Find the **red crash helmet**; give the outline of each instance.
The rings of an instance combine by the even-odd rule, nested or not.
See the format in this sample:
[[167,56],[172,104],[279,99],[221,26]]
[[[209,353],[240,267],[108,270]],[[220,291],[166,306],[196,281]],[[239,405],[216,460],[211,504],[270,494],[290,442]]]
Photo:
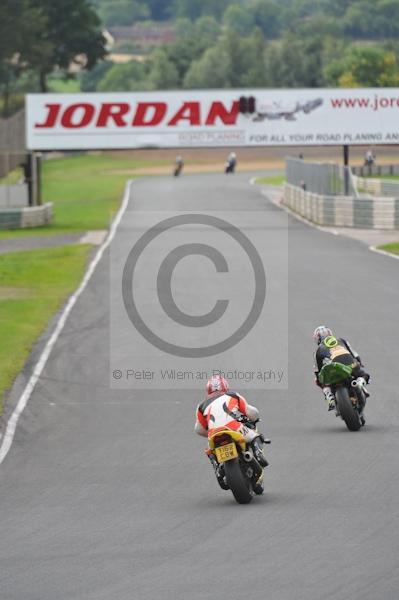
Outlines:
[[220,392],[224,393],[228,391],[229,386],[225,378],[219,375],[211,377],[208,381],[206,386],[207,394],[210,395],[216,392]]

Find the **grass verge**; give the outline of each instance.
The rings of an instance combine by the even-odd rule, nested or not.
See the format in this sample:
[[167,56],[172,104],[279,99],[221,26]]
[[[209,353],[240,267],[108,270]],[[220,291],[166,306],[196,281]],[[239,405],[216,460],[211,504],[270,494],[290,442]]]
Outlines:
[[256,184],[263,185],[274,185],[278,186],[284,184],[286,179],[284,175],[280,175],[282,176],[268,176],[257,178],[255,181]]
[[391,243],[377,247],[382,250],[383,250],[392,254],[399,255],[399,242],[394,242],[396,243]]
[[22,369],[36,340],[45,329],[51,318],[78,285],[83,277],[91,245],[72,245],[54,248],[11,253],[0,255],[0,415],[3,408],[4,394],[11,386],[15,378]]
[[[0,379],[0,415],[2,411],[5,392],[10,388],[15,378],[23,367],[36,340],[45,329],[51,318],[81,281],[87,262],[90,246],[70,245],[55,248],[0,254]],[[43,161],[43,202],[52,201],[54,205],[54,222],[44,227],[0,232],[0,240],[22,236],[53,235],[84,232],[88,230],[107,229],[119,206],[124,187],[131,171],[144,163],[148,165],[149,161],[134,161],[130,158],[104,154],[96,155],[83,154]]]
[[398,181],[399,179],[399,175],[379,175],[375,174],[373,175],[367,175],[369,174],[363,176],[366,179],[382,179],[387,180]]
[[124,187],[129,176],[125,171],[137,167],[137,163],[130,159],[109,155],[80,155],[44,161],[42,178],[43,182],[43,202],[54,202],[54,221],[49,225],[41,227],[15,230],[0,231],[0,240],[18,237],[45,235],[52,235],[83,232],[90,230],[107,229],[114,214],[119,206]]

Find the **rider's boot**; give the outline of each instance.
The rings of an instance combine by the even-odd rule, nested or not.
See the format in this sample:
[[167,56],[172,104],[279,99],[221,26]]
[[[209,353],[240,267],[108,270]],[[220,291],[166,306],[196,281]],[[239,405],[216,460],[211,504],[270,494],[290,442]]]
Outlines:
[[335,397],[331,390],[332,389],[328,386],[324,386],[326,387],[323,387],[323,393],[327,402],[328,406],[328,411],[335,410],[336,406]]
[[258,435],[253,441],[251,445],[256,459],[263,468],[268,466],[268,462],[265,457],[263,451],[263,443],[264,439],[262,435]]
[[369,375],[367,381],[366,380],[364,377],[358,377],[356,381],[357,381],[357,384],[361,387],[366,398],[367,398],[371,395],[370,394],[367,389],[366,386],[370,378]]
[[262,473],[261,475],[258,479],[254,485],[253,483],[253,490],[256,495],[262,495],[264,491],[263,480],[264,475],[262,471]]

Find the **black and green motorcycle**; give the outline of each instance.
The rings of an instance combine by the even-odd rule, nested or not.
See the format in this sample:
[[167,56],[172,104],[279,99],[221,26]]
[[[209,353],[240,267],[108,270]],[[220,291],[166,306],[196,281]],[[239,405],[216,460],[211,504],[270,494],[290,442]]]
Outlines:
[[337,415],[341,416],[350,431],[357,431],[365,424],[364,411],[366,403],[366,395],[365,388],[366,382],[363,377],[355,377],[354,370],[357,365],[347,365],[336,362],[329,362],[323,365],[319,375],[319,379],[323,386],[330,386],[335,398]]

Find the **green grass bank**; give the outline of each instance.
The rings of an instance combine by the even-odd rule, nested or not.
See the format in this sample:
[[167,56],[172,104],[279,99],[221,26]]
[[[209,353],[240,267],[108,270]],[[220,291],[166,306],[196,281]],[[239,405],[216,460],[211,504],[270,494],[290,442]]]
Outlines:
[[107,229],[113,216],[118,208],[125,184],[129,176],[126,172],[136,165],[130,160],[110,155],[77,155],[68,157],[43,161],[42,182],[42,202],[54,202],[54,219],[52,223],[43,227],[4,231],[0,231],[0,240],[22,236],[43,235],[53,235]]
[[36,340],[45,329],[51,318],[80,283],[85,270],[91,245],[72,245],[54,248],[17,252],[0,255],[0,414],[2,410],[5,392],[10,388],[15,378],[22,369]]
[[[52,248],[0,254],[0,415],[2,411],[6,391],[10,389],[15,378],[22,369],[36,340],[44,331],[50,320],[79,284],[85,271],[91,246],[85,245],[72,245]],[[54,205],[54,222],[45,227],[0,232],[0,240],[19,236],[52,235],[107,229],[120,204],[124,187],[129,176],[125,172],[135,167],[132,160],[110,155],[76,155],[43,161],[43,202],[52,201]]]
[[399,242],[394,242],[396,243],[390,243],[385,245],[379,246],[379,249],[383,250],[392,254],[399,255]]
[[261,185],[272,185],[279,186],[284,184],[286,180],[285,175],[278,175],[276,176],[268,176],[257,178],[255,181],[256,184]]

